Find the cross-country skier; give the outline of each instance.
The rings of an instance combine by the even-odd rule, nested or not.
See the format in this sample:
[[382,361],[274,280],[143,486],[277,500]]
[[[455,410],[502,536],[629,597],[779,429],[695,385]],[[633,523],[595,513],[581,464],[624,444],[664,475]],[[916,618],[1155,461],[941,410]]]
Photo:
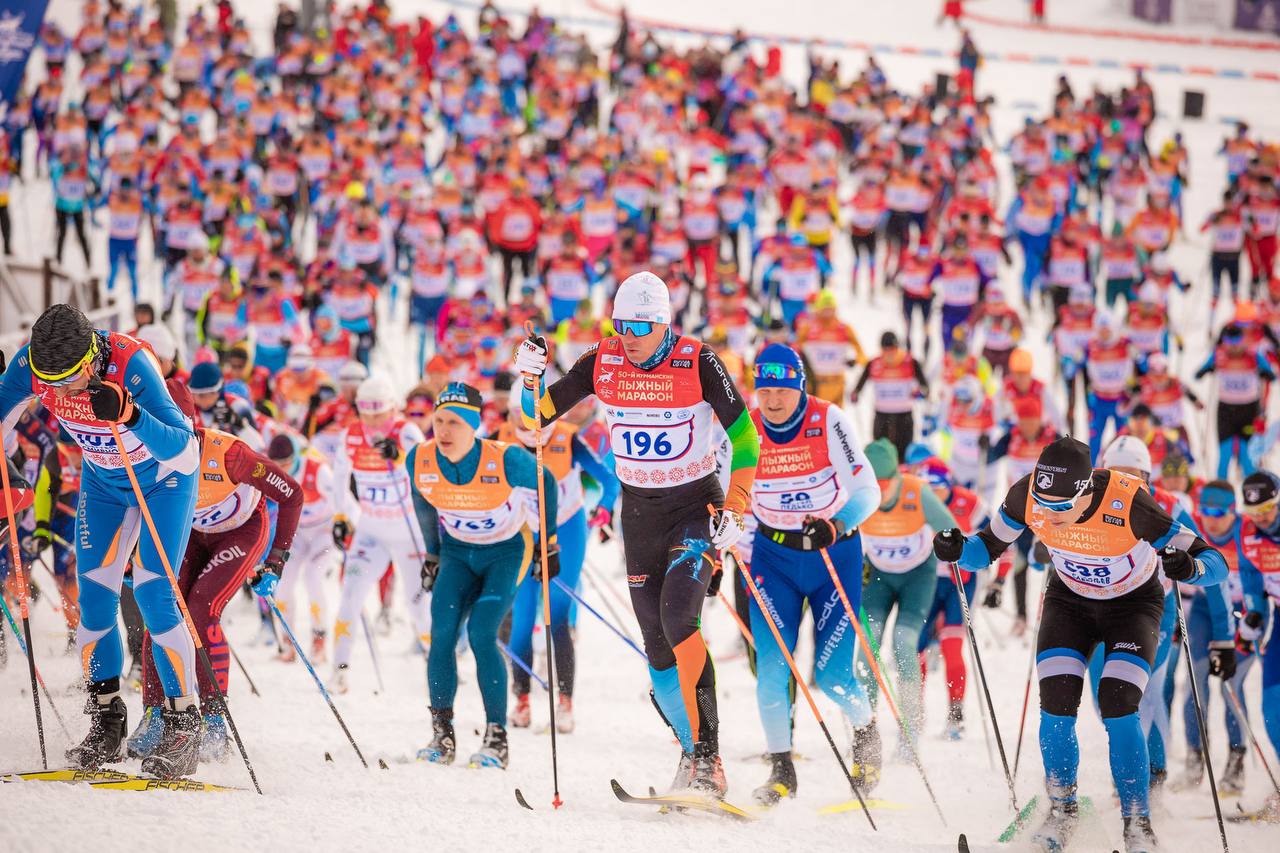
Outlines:
[[[192,532],[178,575],[179,586],[208,655],[223,698],[228,692],[229,651],[221,623],[221,613],[234,594],[261,563],[253,587],[264,596],[271,595],[287,560],[304,502],[301,486],[265,457],[231,434],[197,428],[196,433],[201,449],[198,489]],[[128,741],[129,755],[144,758],[144,769],[169,779],[191,774],[198,761],[224,761],[230,750],[225,713],[218,691],[202,667],[197,673],[204,724],[199,737],[184,741],[184,749],[162,754],[155,751],[163,739],[167,726],[159,704],[162,697],[152,652],[152,635],[144,640],[143,718]],[[179,392],[178,404],[192,417],[195,412],[188,393]],[[274,525],[269,517],[267,500],[280,507]]]
[[[851,422],[838,405],[805,393],[805,374],[799,354],[786,344],[770,344],[756,358],[753,379],[759,404],[751,413],[761,437],[761,451],[752,492],[753,514],[759,522],[753,540],[750,570],[790,651],[794,652],[806,603],[815,615],[815,683],[838,705],[855,730],[854,743],[868,742],[872,710],[853,670],[856,637],[819,549],[825,548],[856,613],[862,586],[862,548],[858,528],[880,503],[880,492]],[[792,754],[790,669],[754,599],[750,605],[750,622],[756,648],[756,692],[771,770],[768,780],[753,793],[756,801],[769,806],[796,794],[797,780]]]
[[[759,450],[758,436],[742,397],[719,358],[706,345],[672,330],[670,296],[665,282],[645,270],[626,278],[615,296],[612,319],[619,336],[607,338],[580,358],[566,375],[542,392],[530,386],[542,384],[527,378],[521,402],[526,427],[535,424],[535,401],[544,424],[557,418],[593,392],[604,406],[617,475],[623,486],[621,521],[631,597],[649,659],[655,703],[680,740],[682,754],[672,788],[690,788],[722,798],[727,788],[719,752],[714,670],[699,628],[703,598],[718,589],[715,552],[733,546],[744,532],[743,513],[747,508]],[[547,346],[537,338],[521,342],[515,368],[527,377],[541,377],[546,369]],[[722,491],[716,478],[716,423],[726,432],[731,445],[729,492]],[[716,507],[708,528],[706,506]]]
[[[469,758],[472,766],[506,768],[508,764],[506,666],[497,644],[497,632],[532,559],[531,575],[541,579],[542,566],[529,530],[538,526],[538,517],[530,512],[539,491],[534,455],[522,447],[477,437],[482,403],[478,390],[461,383],[450,383],[437,399],[433,417],[433,439],[410,449],[403,464],[412,484],[413,503],[426,550],[420,574],[423,590],[432,592],[431,613],[434,636],[427,663],[433,739],[417,758],[435,763],[452,764],[457,749],[452,712],[457,689],[456,647],[459,631],[465,623],[487,718],[482,747]],[[543,471],[548,527],[557,516],[557,485],[551,467]],[[559,572],[558,548],[553,529],[547,540],[547,568],[549,579]]]
[[1099,687],[1099,708],[1109,736],[1112,777],[1121,802],[1126,850],[1132,853],[1157,847],[1149,810],[1149,757],[1137,710],[1155,658],[1164,597],[1157,570],[1171,580],[1205,586],[1221,583],[1228,571],[1221,555],[1163,511],[1137,478],[1091,466],[1089,446],[1067,436],[1050,444],[1041,454],[1032,473],[1014,483],[987,528],[966,539],[957,528],[937,534],[934,545],[936,556],[970,570],[985,569],[1029,527],[1047,548],[1055,572],[1049,578],[1037,643],[1037,669],[1040,681],[1040,742],[1051,812],[1032,838],[1044,851],[1065,849],[1079,820],[1076,784],[1079,750],[1075,728],[1087,659],[1096,644],[1103,643],[1106,659]]
[[409,450],[426,439],[420,430],[397,413],[390,384],[384,377],[375,374],[362,382],[354,397],[358,419],[347,428],[343,447],[334,463],[334,479],[338,505],[332,528],[333,543],[345,553],[341,597],[333,635],[335,668],[330,688],[342,694],[348,690],[347,676],[354,639],[364,600],[391,562],[398,569],[416,636],[424,646],[430,641],[430,603],[414,571],[424,560],[422,537],[413,522],[409,483],[402,462]]
[[[200,717],[195,698],[196,655],[159,554],[175,562],[185,550],[197,493],[196,469],[200,457],[192,427],[171,398],[153,356],[137,340],[121,334],[97,330],[80,311],[63,303],[48,308],[32,326],[30,344],[20,350],[0,382],[0,421],[35,394],[83,450],[83,464],[75,545],[81,619],[77,635],[88,693],[89,732],[82,742],[66,752],[70,765],[90,769],[123,759],[127,727],[126,708],[120,690],[124,654],[118,626],[120,589],[128,560],[133,556],[133,591],[146,625],[163,654],[154,655],[162,690],[166,734],[155,752],[167,756],[200,731]],[[127,453],[161,540],[155,542],[145,525],[120,453]],[[115,443],[112,428],[117,430],[123,445]]]

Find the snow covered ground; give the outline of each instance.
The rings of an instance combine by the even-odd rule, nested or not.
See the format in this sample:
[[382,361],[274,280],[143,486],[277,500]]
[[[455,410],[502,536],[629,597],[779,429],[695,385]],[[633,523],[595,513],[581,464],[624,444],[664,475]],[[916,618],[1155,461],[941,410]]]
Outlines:
[[[667,785],[678,751],[648,702],[645,663],[585,611],[578,619],[577,731],[559,740],[561,791],[567,806],[552,815],[548,737],[527,730],[511,732],[512,767],[506,774],[401,763],[429,739],[424,661],[411,651],[406,619],[378,641],[387,691],[379,696],[367,655],[357,652],[350,693],[336,700],[367,758],[386,757],[390,770],[362,770],[303,667],[274,662],[274,648],[252,645],[259,625],[254,605],[237,597],[224,619],[228,635],[263,693],[253,698],[238,672],[231,676],[233,710],[266,796],[239,794],[126,793],[42,783],[0,787],[0,847],[6,850],[130,850],[163,845],[191,850],[401,849],[652,850],[955,850],[955,834],[966,831],[974,850],[1001,849],[993,841],[1011,817],[999,760],[984,744],[975,674],[971,666],[966,739],[954,744],[940,739],[946,691],[939,671],[928,677],[922,757],[949,824],[943,828],[910,764],[890,762],[875,795],[906,806],[875,813],[881,832],[873,835],[860,813],[819,817],[818,807],[848,798],[848,788],[806,706],[797,707],[799,798],[749,826],[696,816],[668,817],[616,802],[607,784],[614,776],[634,792]],[[1204,355],[1207,245],[1194,231],[1221,192],[1225,165],[1213,155],[1228,128],[1212,116],[1245,116],[1261,136],[1280,136],[1276,83],[1152,74],[1164,118],[1154,128],[1157,141],[1181,128],[1190,150],[1193,177],[1186,201],[1190,235],[1173,253],[1175,265],[1197,288],[1174,308],[1175,325],[1188,332],[1183,374]],[[933,28],[938,0],[829,3],[647,0],[631,4],[631,14],[697,26],[952,50],[958,41],[952,30]],[[764,746],[751,679],[731,620],[718,602],[708,602],[703,625],[718,664],[722,742],[732,800],[743,804],[768,771],[757,759]],[[1266,51],[1199,48],[974,26],[981,49],[1246,69],[1275,69],[1278,54]],[[997,96],[996,137],[1005,141],[1022,123],[1025,101],[1046,109],[1055,77],[1065,70],[1078,93],[1097,83],[1114,89],[1132,78],[1128,70],[990,62],[980,71],[978,89]],[[1027,640],[1009,638],[1009,604],[1002,612],[978,611],[976,627],[1006,745],[1012,757],[1029,654]],[[1094,798],[1099,818],[1080,834],[1079,850],[1109,850],[1119,844],[1120,819],[1111,797],[1105,733],[1090,707],[1080,713],[1081,792]],[[12,645],[10,665],[0,673],[0,770],[39,767],[25,667]],[[32,616],[38,661],[76,740],[83,734],[76,656],[63,654],[62,620],[45,597]],[[1167,850],[1210,851],[1219,846],[1207,787],[1190,793],[1168,793],[1153,815]],[[20,256],[35,257],[51,244],[51,205],[46,181],[15,189],[14,216]],[[876,56],[894,83],[910,90],[953,67],[953,60],[887,53]],[[477,747],[483,718],[468,655],[456,706],[461,755]],[[1050,3],[1051,22],[1143,28],[1117,15],[1107,0]],[[882,330],[900,326],[894,305],[845,298],[841,309],[873,348]],[[598,45],[613,37],[614,23],[588,0],[542,2],[542,12],[576,17]],[[1019,802],[1042,790],[1033,693],[1018,782]],[[589,558],[612,589],[625,597],[621,556],[615,545],[596,545]],[[1278,836],[1275,827],[1231,826],[1233,850],[1274,850]],[[1209,119],[1193,123],[1176,120],[1184,87],[1207,91]],[[228,764],[200,769],[203,780],[248,787],[244,769],[235,758]],[[1264,770],[1251,756],[1244,805],[1257,806],[1268,792]],[[987,0],[974,5],[987,15],[1021,19],[1026,13],[1020,0]],[[392,2],[398,16],[422,10],[437,18],[451,6],[437,0]],[[378,361],[407,380],[400,344],[391,336]],[[54,766],[68,742],[46,707],[45,725]],[[784,70],[797,83],[805,71],[803,48],[787,46]],[[244,10],[264,37],[274,8],[261,2]],[[78,13],[73,3],[54,2],[50,13],[70,26]],[[1175,777],[1183,762],[1184,738],[1175,733],[1169,764]],[[847,281],[850,264],[846,245],[837,245],[837,281]],[[1260,720],[1256,675],[1245,697],[1254,720]],[[1036,344],[1038,373],[1049,377],[1050,350]],[[881,711],[887,756],[892,754],[894,721]],[[534,691],[535,730],[545,720],[545,697]],[[538,813],[524,812],[511,795],[519,785]],[[1221,723],[1214,723],[1216,761],[1224,759]],[[1175,705],[1175,732],[1182,731],[1181,690]],[[848,67],[861,65],[861,54],[841,53]],[[131,725],[139,717],[140,700],[130,696]],[[1016,270],[1007,270],[1005,287],[1013,295]],[[1221,696],[1214,696],[1210,714],[1220,719]],[[71,247],[67,266],[78,268],[78,250]],[[798,655],[803,668],[811,657],[811,644]],[[819,697],[833,724],[838,712]],[[587,599],[600,609],[602,601],[588,588]],[[475,11],[458,10],[469,27]]]

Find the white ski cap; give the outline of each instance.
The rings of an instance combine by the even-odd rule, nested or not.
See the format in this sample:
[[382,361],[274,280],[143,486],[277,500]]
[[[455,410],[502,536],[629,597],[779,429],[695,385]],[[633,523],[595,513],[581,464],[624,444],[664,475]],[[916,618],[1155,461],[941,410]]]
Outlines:
[[670,295],[666,284],[656,275],[649,271],[641,271],[630,276],[622,282],[615,296],[612,318],[616,320],[626,320],[643,321],[669,325],[671,321]]
[[374,375],[362,381],[357,390],[355,398],[357,410],[362,414],[376,414],[391,410],[394,404],[394,393],[388,380],[383,375]]
[[1125,435],[1116,438],[1105,450],[1100,460],[1100,466],[1106,468],[1117,468],[1136,469],[1149,477],[1152,472],[1152,464],[1149,449],[1143,441],[1135,436]]
[[154,323],[145,325],[138,329],[135,336],[139,340],[150,345],[151,349],[159,359],[174,360],[177,355],[177,344],[170,330],[164,325]]

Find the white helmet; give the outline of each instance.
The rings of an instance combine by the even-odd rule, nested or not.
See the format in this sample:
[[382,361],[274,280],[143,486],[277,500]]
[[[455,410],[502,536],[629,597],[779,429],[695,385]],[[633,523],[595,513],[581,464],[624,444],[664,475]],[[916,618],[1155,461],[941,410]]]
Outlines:
[[1100,460],[1100,466],[1106,468],[1121,468],[1137,470],[1147,477],[1151,477],[1152,469],[1152,464],[1149,450],[1143,441],[1135,436],[1130,435],[1118,436],[1106,449]]
[[670,324],[671,318],[670,295],[666,284],[654,272],[642,271],[633,274],[623,281],[615,295],[612,319],[646,321],[663,324]]
[[164,360],[175,360],[177,355],[177,344],[170,330],[162,324],[152,323],[140,327],[135,336],[139,340],[150,345],[151,349],[158,358]]
[[352,360],[347,362],[340,368],[338,376],[338,381],[343,384],[357,384],[363,382],[369,375],[367,368],[359,361]]
[[355,400],[357,410],[362,414],[377,414],[389,411],[393,408],[395,396],[390,383],[383,375],[373,375],[362,381],[357,390]]

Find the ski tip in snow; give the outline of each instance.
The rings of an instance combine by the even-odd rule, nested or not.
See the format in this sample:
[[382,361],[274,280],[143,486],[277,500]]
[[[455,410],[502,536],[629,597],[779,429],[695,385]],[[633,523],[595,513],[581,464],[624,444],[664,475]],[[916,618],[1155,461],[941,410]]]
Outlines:
[[522,792],[519,788],[516,788],[514,792],[515,798],[519,805],[528,810],[533,811],[533,808],[528,803]]
[[385,770],[389,769],[388,765],[384,758],[378,758],[378,765],[380,769]]
[[333,762],[333,758],[330,752],[326,751],[324,753],[324,758],[325,762],[331,763]]
[[970,850],[966,835],[961,833],[958,839],[958,853],[970,853]]

